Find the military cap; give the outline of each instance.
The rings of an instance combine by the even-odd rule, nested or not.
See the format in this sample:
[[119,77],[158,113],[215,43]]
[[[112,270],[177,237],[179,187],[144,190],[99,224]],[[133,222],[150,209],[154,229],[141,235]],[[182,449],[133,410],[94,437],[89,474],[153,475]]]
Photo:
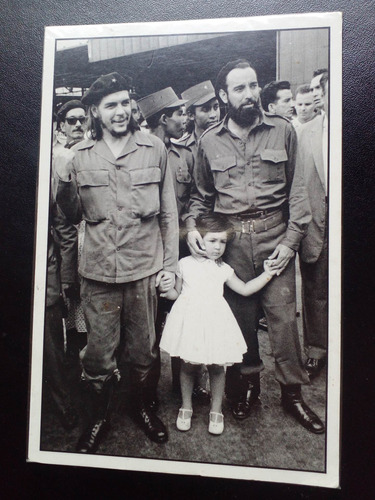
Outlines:
[[138,104],[145,119],[149,118],[149,117],[154,115],[164,109],[167,108],[179,107],[186,103],[186,100],[178,98],[174,91],[171,87],[169,87],[149,95],[137,101]]
[[212,83],[208,80],[200,83],[194,86],[187,89],[181,94],[183,98],[187,100],[187,104],[186,105],[188,109],[191,106],[200,106],[206,103],[212,99],[216,97],[214,88]]
[[104,97],[113,93],[119,92],[125,90],[129,90],[131,86],[131,82],[130,78],[121,76],[118,72],[114,72],[106,75],[103,75],[95,81],[85,93],[81,100],[85,105],[98,104],[102,99]]
[[65,119],[66,115],[69,111],[73,109],[80,108],[84,110],[85,112],[85,107],[80,100],[75,99],[67,102],[62,106],[61,107],[57,113],[57,117],[62,123]]

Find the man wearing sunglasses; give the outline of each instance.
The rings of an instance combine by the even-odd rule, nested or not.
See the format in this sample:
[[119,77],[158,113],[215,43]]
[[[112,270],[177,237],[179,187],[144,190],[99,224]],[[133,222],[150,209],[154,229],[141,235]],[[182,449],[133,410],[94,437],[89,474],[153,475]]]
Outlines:
[[86,129],[86,124],[87,120],[85,106],[78,100],[70,100],[62,106],[58,113],[58,117],[61,129],[65,134],[67,138],[65,147],[70,148],[75,144],[83,140]]

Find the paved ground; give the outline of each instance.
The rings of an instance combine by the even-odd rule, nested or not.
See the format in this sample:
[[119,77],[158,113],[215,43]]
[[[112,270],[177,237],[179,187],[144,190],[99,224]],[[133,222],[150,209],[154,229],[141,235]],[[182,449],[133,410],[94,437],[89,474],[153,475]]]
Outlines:
[[[151,443],[136,426],[127,414],[125,405],[121,404],[121,396],[117,393],[111,421],[111,429],[107,437],[98,450],[98,454],[171,460],[196,461],[206,463],[214,463],[255,466],[310,471],[324,471],[325,457],[325,435],[314,435],[295,423],[293,419],[284,413],[280,405],[279,387],[273,377],[273,362],[267,332],[259,330],[261,354],[266,368],[262,374],[261,385],[261,403],[247,420],[241,422],[234,420],[225,401],[224,405],[225,431],[221,436],[212,436],[207,432],[208,418],[208,407],[199,404],[195,405],[191,431],[182,434],[175,428],[175,421],[180,402],[171,390],[171,377],[170,362],[167,355],[162,355],[162,375],[159,388],[160,408],[158,414],[167,426],[169,433],[169,441],[162,445]],[[47,399],[46,409],[43,417],[41,447],[45,450],[72,452],[79,435],[79,429],[68,432],[62,428]],[[306,401],[317,413],[321,418],[325,419],[325,400],[326,376],[324,372],[308,386],[304,387],[304,396]],[[79,406],[79,394],[76,394],[75,402]]]

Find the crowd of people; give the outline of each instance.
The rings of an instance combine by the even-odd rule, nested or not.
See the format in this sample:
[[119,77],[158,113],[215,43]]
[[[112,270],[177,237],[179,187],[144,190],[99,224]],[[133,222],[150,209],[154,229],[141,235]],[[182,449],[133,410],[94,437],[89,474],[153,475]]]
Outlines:
[[[52,162],[45,340],[44,345],[44,376],[64,428],[71,429],[81,423],[83,431],[75,449],[81,453],[94,453],[109,430],[110,403],[121,376],[123,362],[129,367],[130,410],[134,420],[153,442],[166,443],[169,431],[157,415],[158,404],[157,388],[161,370],[160,349],[169,354],[172,361],[173,389],[181,394],[181,407],[176,410],[176,429],[186,433],[191,427],[194,400],[199,397],[210,405],[208,432],[219,436],[224,430],[223,397],[229,401],[232,417],[241,420],[246,419],[261,396],[260,374],[264,367],[260,354],[257,334],[260,316],[265,316],[275,363],[275,376],[281,388],[281,408],[311,433],[324,434],[325,425],[304,400],[300,389],[325,368],[327,357],[328,304],[327,200],[328,168],[328,70],[315,70],[311,82],[297,88],[295,98],[288,81],[272,81],[260,89],[255,69],[244,58],[228,62],[217,75],[216,82],[202,81],[178,95],[169,87],[139,99],[132,92],[133,81],[115,72],[99,77],[80,99],[71,99],[59,108],[55,117]],[[87,415],[78,415],[73,406],[68,389],[66,356],[79,357],[82,374],[80,385]],[[304,346],[300,345],[296,316],[296,254],[301,269]]]

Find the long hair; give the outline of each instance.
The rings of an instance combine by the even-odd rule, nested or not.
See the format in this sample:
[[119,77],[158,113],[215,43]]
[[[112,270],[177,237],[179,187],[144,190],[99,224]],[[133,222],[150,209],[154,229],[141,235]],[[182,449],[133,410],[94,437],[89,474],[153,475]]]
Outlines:
[[[94,117],[92,110],[92,106],[90,106],[88,114],[88,119],[87,134],[89,138],[99,141],[103,138],[103,129],[99,119]],[[131,114],[130,115],[128,129],[133,134],[136,130],[140,130],[139,126]]]

